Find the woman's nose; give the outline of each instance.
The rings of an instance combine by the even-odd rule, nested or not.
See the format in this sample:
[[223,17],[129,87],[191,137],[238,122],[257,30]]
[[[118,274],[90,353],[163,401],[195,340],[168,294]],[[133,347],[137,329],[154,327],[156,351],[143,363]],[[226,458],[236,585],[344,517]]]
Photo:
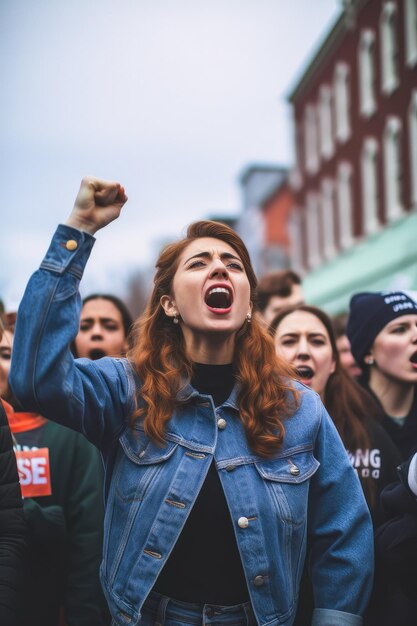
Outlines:
[[309,345],[307,340],[303,338],[300,338],[300,339],[297,346],[297,356],[300,357],[308,358],[312,355],[310,355]]
[[102,332],[102,328],[101,324],[97,322],[97,323],[94,324],[92,328],[92,337],[97,337],[97,336],[101,337],[103,333]]
[[210,273],[210,277],[212,277],[219,276],[223,278],[227,278],[229,277],[229,273],[226,267],[222,261],[221,259],[213,259],[212,266]]

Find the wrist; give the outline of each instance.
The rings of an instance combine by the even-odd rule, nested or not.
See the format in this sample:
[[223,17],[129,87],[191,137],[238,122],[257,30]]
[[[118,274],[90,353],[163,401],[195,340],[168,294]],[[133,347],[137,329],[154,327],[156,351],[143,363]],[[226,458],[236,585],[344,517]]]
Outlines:
[[76,216],[71,215],[66,221],[65,224],[66,225],[81,231],[87,232],[89,234],[94,235],[98,229],[96,225],[88,221],[82,219]]

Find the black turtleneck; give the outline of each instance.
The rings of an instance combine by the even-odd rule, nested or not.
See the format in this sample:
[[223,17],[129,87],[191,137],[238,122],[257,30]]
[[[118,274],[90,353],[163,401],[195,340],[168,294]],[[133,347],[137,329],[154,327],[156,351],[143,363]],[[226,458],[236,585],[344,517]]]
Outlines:
[[[230,514],[214,460],[209,469],[206,479],[180,536],[154,587],[158,593],[186,602],[225,605],[234,605],[248,601],[249,597],[247,587]],[[229,396],[235,383],[233,365],[214,365],[194,364],[192,382],[193,387],[201,393],[212,396],[215,406],[220,406]]]

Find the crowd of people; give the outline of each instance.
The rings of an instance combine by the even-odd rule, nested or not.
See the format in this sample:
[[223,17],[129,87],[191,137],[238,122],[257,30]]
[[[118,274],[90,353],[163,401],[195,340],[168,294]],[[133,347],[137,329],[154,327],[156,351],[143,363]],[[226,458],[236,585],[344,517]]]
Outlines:
[[202,624],[311,626],[411,626],[417,624],[417,293],[401,291],[366,292],[353,295],[347,312],[332,319],[322,310],[305,302],[301,278],[289,269],[256,278],[244,243],[232,229],[218,222],[202,221],[191,224],[184,238],[165,247],[158,259],[153,287],[145,312],[134,323],[125,304],[114,295],[95,293],[81,301],[77,290],[97,232],[118,217],[128,197],[119,183],[85,177],[66,223],[59,225],[39,270],[31,277],[18,312],[2,312],[0,356],[0,621],[3,626],[110,626]]

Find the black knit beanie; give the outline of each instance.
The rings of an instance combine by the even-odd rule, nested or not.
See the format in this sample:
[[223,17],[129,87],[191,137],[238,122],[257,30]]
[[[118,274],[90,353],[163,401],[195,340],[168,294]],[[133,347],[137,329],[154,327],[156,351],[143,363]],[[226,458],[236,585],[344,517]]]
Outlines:
[[351,351],[356,361],[360,366],[364,364],[363,360],[371,347],[377,335],[389,322],[398,317],[409,314],[417,314],[417,302],[414,298],[415,293],[399,291],[385,291],[381,292],[364,292],[355,294],[350,300],[350,311],[346,331],[351,347]]

